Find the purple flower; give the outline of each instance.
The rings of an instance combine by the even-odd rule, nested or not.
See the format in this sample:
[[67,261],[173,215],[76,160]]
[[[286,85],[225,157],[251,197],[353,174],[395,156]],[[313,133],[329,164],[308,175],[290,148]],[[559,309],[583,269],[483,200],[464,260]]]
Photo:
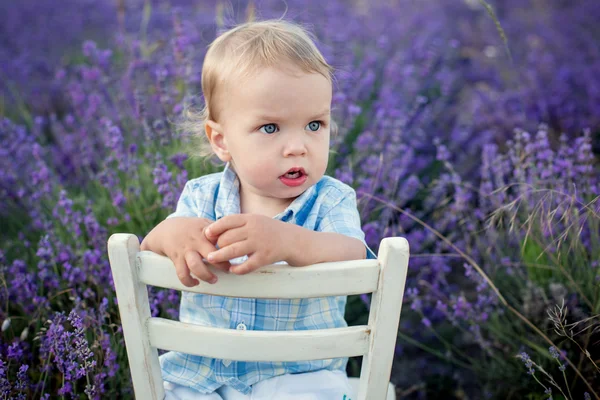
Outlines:
[[9,398],[12,391],[12,386],[9,380],[8,375],[8,368],[5,362],[0,358],[0,395],[4,398]]
[[560,356],[560,355],[556,347],[552,346],[549,349],[550,354],[553,358],[558,360]]
[[533,367],[533,362],[530,358],[528,354],[524,352],[523,352],[518,355],[517,354],[517,358],[520,358],[524,363],[527,369],[529,374],[532,375],[536,372],[535,371]]
[[472,308],[471,304],[466,300],[464,296],[459,296],[456,300],[453,305],[453,313],[456,318],[462,319],[466,319],[468,318]]
[[7,357],[10,361],[11,359],[16,361],[22,359],[24,354],[23,348],[20,342],[17,341],[8,346]]
[[20,366],[18,371],[17,374],[17,381],[15,387],[17,390],[21,391],[21,392],[26,390],[29,386],[29,381],[27,373],[29,367],[30,366],[25,364]]

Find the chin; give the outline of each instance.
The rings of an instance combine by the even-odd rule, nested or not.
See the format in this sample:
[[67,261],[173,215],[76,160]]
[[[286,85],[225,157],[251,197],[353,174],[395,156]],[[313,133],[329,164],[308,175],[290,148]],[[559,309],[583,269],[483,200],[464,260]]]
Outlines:
[[302,185],[297,187],[291,187],[284,190],[281,197],[284,198],[295,198],[299,196],[307,190],[312,184],[306,183]]

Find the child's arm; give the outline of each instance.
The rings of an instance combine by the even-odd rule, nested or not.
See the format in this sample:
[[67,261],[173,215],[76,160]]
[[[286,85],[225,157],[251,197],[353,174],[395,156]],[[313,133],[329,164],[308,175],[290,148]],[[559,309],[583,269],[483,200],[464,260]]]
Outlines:
[[288,225],[285,229],[290,231],[286,234],[291,238],[291,244],[288,248],[288,256],[284,261],[293,266],[302,266],[325,262],[366,259],[366,248],[362,242],[356,238],[333,232],[320,232],[314,231],[291,224],[285,224]]
[[364,259],[366,255],[365,245],[359,240],[342,234],[331,232],[317,232],[293,224],[287,223],[264,216],[253,214],[237,214],[225,217],[207,227],[204,232],[208,239],[213,243],[218,244],[220,249],[213,253],[208,254],[207,259],[211,262],[221,262],[248,255],[248,260],[241,264],[230,268],[230,272],[237,274],[243,274],[248,273],[262,266],[281,261],[285,261],[292,266],[303,266],[323,262],[340,261],[358,259]]

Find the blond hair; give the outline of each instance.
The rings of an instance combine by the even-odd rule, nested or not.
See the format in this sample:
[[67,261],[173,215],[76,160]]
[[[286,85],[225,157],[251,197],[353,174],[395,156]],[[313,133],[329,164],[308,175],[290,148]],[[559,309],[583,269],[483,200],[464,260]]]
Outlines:
[[218,101],[224,87],[235,78],[243,79],[265,67],[279,67],[287,62],[307,73],[319,73],[331,82],[333,78],[333,69],[326,61],[314,43],[312,35],[300,25],[283,20],[266,20],[262,21],[244,23],[225,32],[219,36],[210,44],[203,63],[201,83],[205,106],[199,111],[190,107],[186,107],[180,126],[182,130],[193,133],[202,143],[199,152],[201,156],[212,155],[212,150],[206,144],[204,125],[207,120],[218,121],[219,115]]

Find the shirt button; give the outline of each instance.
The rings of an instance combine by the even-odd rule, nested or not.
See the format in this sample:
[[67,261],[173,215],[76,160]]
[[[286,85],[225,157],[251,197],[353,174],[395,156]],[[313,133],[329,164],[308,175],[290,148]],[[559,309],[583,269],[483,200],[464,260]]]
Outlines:
[[238,324],[236,328],[237,330],[241,330],[243,331],[247,330],[247,328],[245,324],[243,323],[239,323],[241,324]]

